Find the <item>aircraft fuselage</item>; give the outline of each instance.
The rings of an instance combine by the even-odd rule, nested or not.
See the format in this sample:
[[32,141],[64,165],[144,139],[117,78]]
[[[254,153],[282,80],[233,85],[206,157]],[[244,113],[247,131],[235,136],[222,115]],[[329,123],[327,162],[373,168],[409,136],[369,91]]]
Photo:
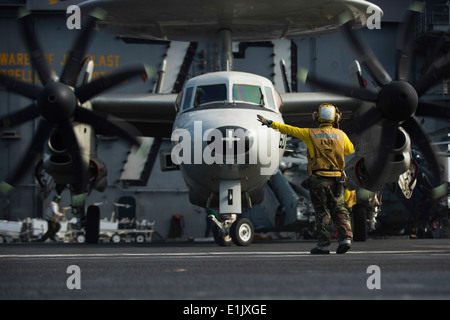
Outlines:
[[179,111],[173,126],[172,140],[174,145],[172,152],[172,161],[179,164],[184,178],[189,188],[191,202],[202,207],[216,208],[220,206],[221,181],[233,181],[240,186],[240,199],[243,207],[249,207],[262,201],[264,194],[264,185],[272,174],[276,172],[285,147],[285,135],[261,126],[255,115],[260,114],[269,119],[283,123],[280,111],[281,103],[271,82],[260,76],[239,72],[217,72],[197,77],[188,81],[178,100],[177,107]]

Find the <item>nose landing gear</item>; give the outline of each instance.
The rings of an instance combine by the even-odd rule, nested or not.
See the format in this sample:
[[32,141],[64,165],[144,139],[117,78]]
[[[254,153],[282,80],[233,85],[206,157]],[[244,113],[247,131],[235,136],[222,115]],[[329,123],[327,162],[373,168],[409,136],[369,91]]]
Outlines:
[[247,246],[251,244],[253,240],[254,232],[252,223],[249,219],[245,218],[237,218],[237,214],[230,214],[228,215],[221,215],[220,220],[215,217],[216,216],[211,215],[210,218],[214,223],[212,231],[214,239],[219,246],[229,246],[233,243],[239,246]]

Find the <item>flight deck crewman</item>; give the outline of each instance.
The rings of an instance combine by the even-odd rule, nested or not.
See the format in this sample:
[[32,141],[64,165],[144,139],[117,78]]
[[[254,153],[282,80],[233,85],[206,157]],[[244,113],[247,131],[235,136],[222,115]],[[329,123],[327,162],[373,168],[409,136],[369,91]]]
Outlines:
[[60,230],[61,226],[60,222],[59,224],[59,219],[64,216],[64,214],[60,212],[59,205],[61,198],[59,195],[56,195],[53,200],[50,204],[48,210],[47,219],[46,219],[48,223],[48,230],[44,235],[41,240],[43,242],[47,240],[49,238],[54,241],[56,242],[57,241],[55,237],[57,232]]
[[319,106],[318,111],[313,113],[313,119],[320,123],[319,128],[299,128],[275,122],[258,115],[258,119],[262,124],[294,137],[301,139],[307,145],[308,167],[309,176],[308,183],[311,200],[315,209],[316,225],[318,233],[318,242],[316,247],[311,250],[311,254],[329,254],[329,247],[331,243],[331,220],[332,218],[337,229],[339,245],[336,251],[337,254],[343,254],[349,250],[353,235],[348,210],[344,207],[343,184],[345,177],[343,170],[345,166],[344,156],[353,153],[354,147],[346,134],[341,130],[333,127],[333,123],[338,123],[341,115],[335,105],[324,103]]

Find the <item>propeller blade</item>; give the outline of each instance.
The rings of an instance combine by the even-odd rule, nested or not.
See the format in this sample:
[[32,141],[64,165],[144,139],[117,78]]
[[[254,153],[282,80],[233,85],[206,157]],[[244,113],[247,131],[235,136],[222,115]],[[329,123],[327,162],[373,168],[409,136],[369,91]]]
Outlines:
[[436,146],[431,143],[431,141],[417,117],[413,116],[402,124],[402,126],[408,133],[414,142],[422,153],[427,163],[429,168],[437,182],[440,186],[443,183],[444,179],[442,175],[441,167],[438,156],[439,151]]
[[135,64],[130,64],[117,69],[107,76],[98,79],[86,84],[80,86],[75,89],[76,95],[79,100],[81,104],[85,102],[96,95],[112,87],[117,85],[126,80],[134,76],[143,74],[147,75],[151,73],[149,68],[143,64],[139,63],[133,63]]
[[446,55],[438,59],[432,65],[426,73],[414,84],[414,88],[415,88],[419,97],[422,95],[439,81],[449,76],[450,72],[450,53],[447,53]]
[[31,99],[37,99],[38,96],[41,91],[42,88],[32,84],[20,81],[18,81],[11,77],[0,73],[0,85],[4,87],[6,90],[14,92],[22,96],[27,97]]
[[290,83],[288,79],[288,75],[285,62],[282,58],[280,61],[280,65],[283,82],[285,90],[285,92],[292,92],[292,88]]
[[75,194],[80,194],[84,193],[85,181],[86,181],[85,177],[86,173],[84,169],[81,155],[81,151],[70,120],[67,120],[63,122],[58,124],[57,129],[60,133],[62,137],[65,146],[72,159],[72,166],[74,181],[73,185]]
[[74,121],[83,123],[91,125],[97,133],[121,137],[133,145],[140,146],[139,141],[132,135],[118,126],[112,123],[103,117],[85,108],[77,107],[74,113]]
[[314,75],[310,74],[307,70],[300,68],[298,74],[299,80],[308,85],[315,86],[323,90],[334,93],[366,101],[376,102],[378,99],[378,93],[374,91],[367,89],[353,87],[332,81],[318,78]]
[[30,13],[32,13],[23,7],[19,11],[19,25],[21,33],[25,41],[25,43],[30,54],[32,62],[38,74],[41,81],[44,85],[49,82],[53,82],[57,81],[57,77],[46,60],[35,33],[33,29],[32,20]]
[[92,81],[93,72],[94,68],[94,63],[92,59],[92,57],[88,57],[84,60],[86,60],[86,68],[82,83],[82,84],[86,84]]
[[411,6],[408,11],[406,15],[405,20],[401,25],[398,39],[397,44],[397,64],[396,79],[398,80],[409,81],[410,66],[412,61],[415,41],[414,29],[414,25],[416,17],[423,11],[425,4],[424,2],[415,1]]
[[366,88],[366,84],[362,75],[362,71],[360,66],[359,61],[355,60],[351,67],[350,66],[351,77],[354,77],[359,88],[363,89]]
[[417,116],[427,116],[441,118],[446,120],[450,119],[450,106],[437,103],[433,101],[420,101],[417,110],[415,114]]
[[37,158],[42,152],[45,141],[47,139],[52,128],[51,124],[45,120],[41,119],[35,136],[23,158],[19,163],[18,167],[16,168],[14,172],[6,181],[9,185],[14,185],[18,183],[28,171],[28,170],[33,164]]
[[103,19],[103,13],[94,9],[95,12],[93,12],[87,16],[83,26],[81,32],[75,42],[74,42],[68,58],[61,75],[60,81],[70,86],[74,87],[76,84],[78,75],[84,59],[86,49],[90,41],[93,29],[97,21]]
[[16,126],[33,119],[39,116],[39,112],[37,108],[33,102],[32,104],[27,107],[12,114],[7,116],[0,119],[0,130],[3,130],[4,128]]
[[377,85],[381,87],[392,81],[392,80],[388,73],[381,64],[371,49],[362,38],[358,37],[353,31],[351,27],[351,22],[346,22],[343,26],[344,33],[346,36],[357,56],[359,61],[364,64],[369,73]]
[[355,133],[359,134],[363,132],[382,119],[382,114],[377,108],[373,107],[364,114],[359,118],[354,121],[349,122],[342,125],[341,129],[347,133],[347,134],[351,134]]

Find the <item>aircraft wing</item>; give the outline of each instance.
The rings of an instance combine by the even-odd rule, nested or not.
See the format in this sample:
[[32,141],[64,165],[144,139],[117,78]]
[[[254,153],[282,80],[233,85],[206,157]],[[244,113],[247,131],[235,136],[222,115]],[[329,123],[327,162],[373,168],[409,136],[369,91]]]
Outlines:
[[317,110],[319,105],[326,102],[335,105],[343,114],[342,118],[344,121],[351,118],[354,111],[361,105],[361,101],[356,99],[323,92],[304,92],[302,93],[280,93],[283,103],[282,112],[285,123],[290,125],[304,127],[317,127],[317,122],[314,122],[312,118],[312,113]]
[[[172,127],[176,115],[175,104],[177,94],[104,94],[92,100],[92,107],[95,112],[105,116],[112,116],[115,123],[119,123],[124,120],[129,123],[139,131],[137,135],[143,136],[160,137],[171,137]],[[101,134],[101,129],[97,132]]]
[[181,41],[216,41],[218,30],[227,29],[232,31],[234,41],[246,41],[288,39],[296,38],[334,31],[342,24],[341,16],[345,14],[351,19],[355,21],[355,28],[365,26],[369,15],[376,10],[382,15],[382,9],[364,0],[236,0],[230,1],[214,0],[91,0],[81,4],[82,13],[87,13],[96,8],[103,9],[107,14],[103,21],[98,22],[97,27],[102,31],[121,36],[136,38]]
[[[93,111],[102,115],[113,117],[111,120],[118,124],[122,121],[128,122],[140,132],[136,134],[142,136],[163,137],[170,137],[174,120],[176,115],[175,104],[177,94],[104,94],[92,100]],[[359,100],[328,93],[305,92],[303,93],[280,93],[283,103],[282,113],[285,123],[296,126],[307,127],[315,127],[318,125],[312,119],[312,114],[322,102],[327,102],[336,105],[343,114],[343,119],[350,119],[354,110],[360,106],[361,102]],[[102,130],[97,130],[100,135]]]

